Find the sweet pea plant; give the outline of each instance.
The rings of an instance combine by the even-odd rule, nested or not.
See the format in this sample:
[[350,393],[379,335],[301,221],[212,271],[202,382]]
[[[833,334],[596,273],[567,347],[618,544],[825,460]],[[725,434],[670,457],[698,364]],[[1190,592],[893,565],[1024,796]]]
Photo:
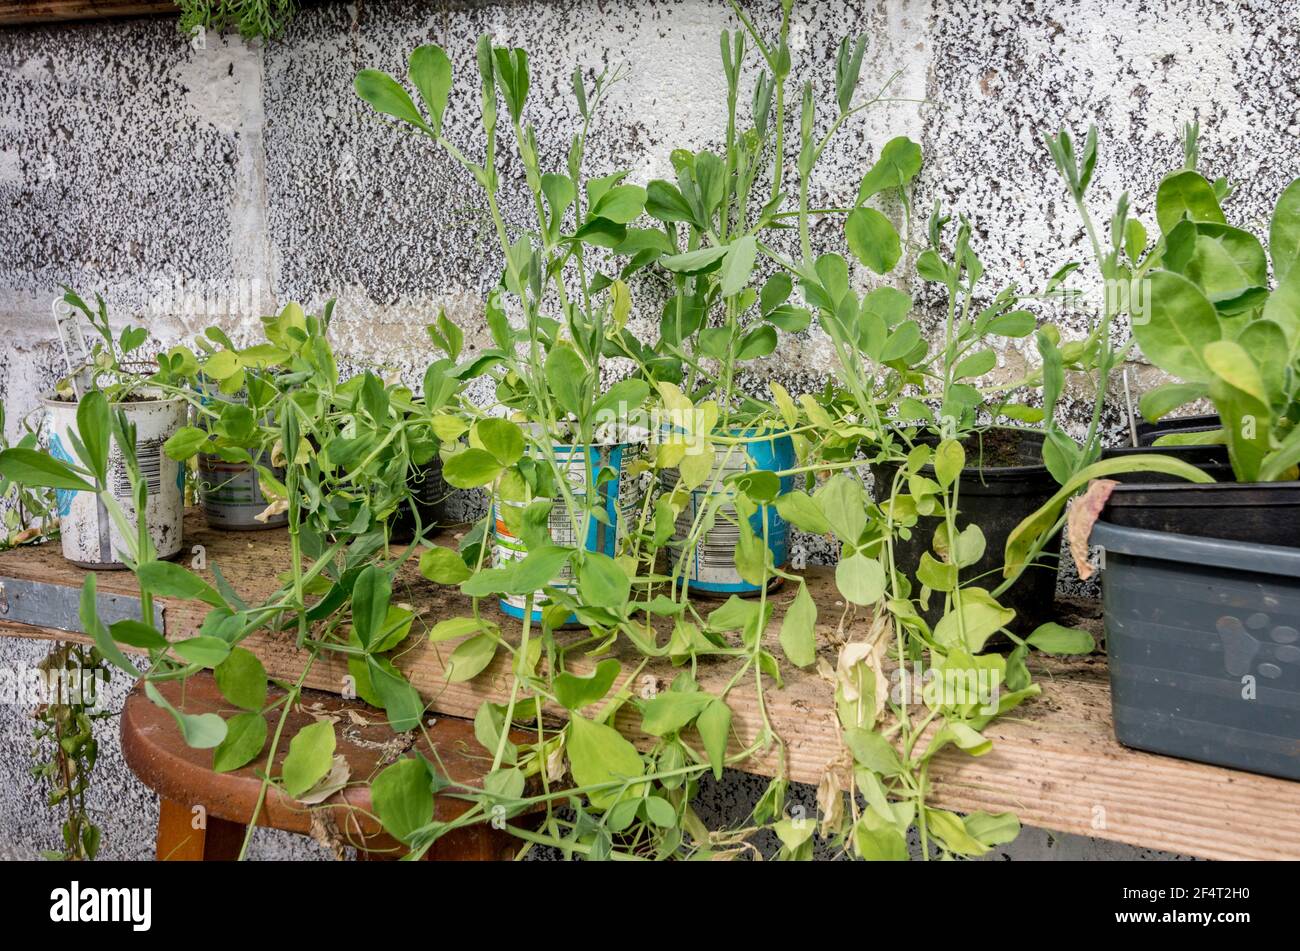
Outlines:
[[[980,855],[1018,834],[1013,814],[954,814],[933,805],[929,769],[938,751],[988,752],[987,724],[1039,692],[1025,664],[1030,647],[1061,654],[1092,650],[1088,635],[1049,624],[1023,639],[1007,629],[1015,614],[997,600],[1053,530],[1054,511],[1026,530],[1000,589],[973,571],[987,548],[981,529],[962,514],[960,487],[969,441],[990,417],[1036,422],[1022,389],[1039,381],[979,386],[995,363],[992,337],[1025,337],[1037,329],[1014,287],[986,294],[968,223],[933,212],[924,245],[911,239],[919,147],[903,137],[887,143],[848,209],[813,208],[811,173],[839,130],[889,90],[856,101],[866,38],[846,39],[837,52],[833,122],[818,136],[814,85],[802,84],[797,138],[786,127],[791,0],[783,0],[781,26],[768,41],[738,6],[742,30],[721,36],[728,105],[723,153],[674,151],[675,181],[633,185],[622,171],[591,179],[582,172],[593,120],[616,73],[571,78],[581,124],[560,170],[547,170],[526,112],[531,81],[528,54],[480,39],[475,52],[482,151],[470,156],[446,134],[453,86],[451,58],[436,45],[413,51],[404,83],[371,69],[356,75],[356,92],[374,109],[452,158],[481,188],[502,258],[502,277],[485,308],[492,347],[466,355],[462,331],[443,314],[428,329],[442,355],[427,368],[420,397],[369,372],[342,382],[327,337],[330,307],[318,318],[292,306],[265,322],[266,343],[242,350],[211,334],[211,345],[162,355],[162,372],[250,393],[243,412],[222,405],[168,446],[177,459],[208,450],[248,459],[288,518],[291,564],[264,603],[248,605],[213,566],[214,585],[180,565],[157,560],[141,527],[128,554],[142,591],[142,618],[105,625],[96,613],[93,574],[83,590],[82,622],[106,660],[135,675],[119,644],[145,652],[145,688],[195,747],[212,748],[219,771],[262,762],[263,796],[274,786],[311,807],[340,787],[333,723],[318,721],[288,738],[284,726],[317,657],[344,655],[360,696],[385,710],[394,731],[423,730],[425,702],[393,660],[417,638],[436,645],[449,683],[505,674],[505,694],[478,707],[474,734],[492,758],[481,788],[454,783],[436,763],[414,755],[387,766],[370,784],[376,817],[417,859],[452,828],[533,814],[536,822],[505,825],[521,842],[597,859],[733,857],[760,828],[775,830],[783,858],[810,858],[817,824],[786,813],[787,752],[768,715],[769,690],[782,685],[782,660],[830,680],[843,743],[818,789],[822,836],[834,851],[867,859],[906,858],[913,827],[925,858]],[[489,511],[451,548],[418,526],[415,545],[395,550],[386,531],[411,469],[438,453],[450,485],[486,493]],[[126,422],[92,393],[73,465],[21,448],[0,453],[0,472],[25,484],[102,491],[106,434]],[[834,378],[818,393],[793,396],[774,383],[768,400],[743,391],[739,370],[815,322],[834,352]],[[771,558],[767,511],[839,545],[836,615],[822,618],[807,581]],[[737,522],[736,568],[757,597],[702,603],[683,581],[683,556],[719,517]],[[776,776],[740,828],[707,829],[691,803],[703,779],[762,756]],[[416,559],[426,580],[459,589],[466,610],[429,626],[395,596],[399,569]],[[792,468],[725,475],[717,454],[742,451],[739,429],[781,433],[795,440]],[[859,291],[851,260],[878,275],[915,276],[945,301],[942,341],[930,347],[911,295],[890,285]],[[259,630],[292,640],[308,654],[300,678],[273,696],[264,667],[241,642]],[[209,669],[238,714],[193,716],[171,705],[159,686]],[[153,597],[196,599],[210,606],[198,635],[170,644],[153,624]],[[633,275],[660,279],[669,289],[653,344],[630,334]],[[814,253],[813,221],[843,218],[845,253]],[[924,688],[891,691],[890,672],[921,663],[944,675]],[[668,690],[637,690],[648,663],[664,658],[677,669]],[[1065,492],[1087,471],[1088,450],[1059,449]],[[742,690],[751,690],[758,728],[742,740],[732,721]],[[915,568],[899,563],[897,544],[926,531],[930,549]],[[870,500],[856,468],[889,463],[894,474]],[[470,807],[453,821],[434,819],[434,795],[461,796]],[[746,116],[741,78],[751,50],[762,59]],[[471,380],[490,380],[494,403],[485,411],[463,395]],[[506,196],[505,149],[525,173],[521,192]],[[641,445],[625,465],[608,464],[598,447]],[[686,496],[700,489],[709,500],[682,525]],[[512,226],[503,207],[530,209],[528,224]],[[1006,657],[987,648],[997,634],[1015,643]],[[502,598],[518,603],[517,620],[493,606]],[[1048,427],[1056,398],[1043,371]],[[603,378],[630,365],[630,376],[608,387]],[[819,655],[818,627],[838,653]]]
[[[1235,475],[1240,482],[1295,480],[1300,459],[1300,274],[1300,180],[1293,181],[1279,196],[1270,221],[1268,249],[1251,233],[1228,223],[1221,206],[1234,189],[1222,178],[1211,182],[1198,171],[1198,128],[1187,129],[1184,168],[1170,172],[1161,181],[1154,203],[1160,238],[1134,269],[1146,276],[1147,311],[1133,315],[1133,335],[1147,359],[1177,379],[1143,394],[1140,405],[1144,415],[1153,422],[1189,401],[1209,398],[1221,418],[1222,429],[1204,435],[1202,441],[1225,443]],[[1180,441],[1166,436],[1158,446]],[[1273,286],[1268,277],[1271,257]]]
[[[579,711],[606,696],[621,673],[618,660],[604,660],[589,679],[563,672],[564,649],[553,627],[570,611],[592,634],[579,644],[607,646],[621,633],[646,657],[748,653],[762,701],[763,675],[780,675],[761,638],[774,610],[763,587],[756,602],[733,599],[702,618],[691,603],[658,593],[651,559],[607,559],[555,545],[540,520],[531,525],[533,552],[508,568],[482,569],[437,548],[425,557],[431,578],[455,583],[473,597],[513,592],[527,596],[565,564],[575,564],[574,591],[550,590],[552,605],[542,616],[541,647],[533,649],[527,613],[517,645],[479,613],[437,624],[434,639],[467,638],[452,653],[453,677],[461,660],[477,673],[502,645],[514,655],[510,704],[484,706],[478,724],[496,752],[484,802],[518,809],[528,774],[551,780],[549,765],[562,753],[579,788],[567,791],[578,819],[561,819],[548,808],[540,840],[595,854],[665,854],[708,847],[718,836],[699,830],[687,796],[698,773],[738,760],[726,756],[730,716],[726,696],[701,692],[693,677],[678,680],[671,692],[639,703],[644,732],[663,738],[646,759],[610,725],[610,714],[629,701],[625,688],[591,720]],[[899,296],[876,294],[866,307],[849,288],[847,263],[839,255],[810,256],[808,176],[829,138],[813,141],[812,90],[805,86],[800,149],[800,259],[789,261],[764,245],[762,251],[786,271],[754,291],[748,287],[760,247],[759,232],[772,224],[782,205],[780,186],[752,221],[745,206],[782,60],[788,19],[772,53],[755,34],[755,43],[777,68],[759,79],[753,129],[737,133],[735,102],[745,34],[723,38],[729,102],[728,156],[674,154],[678,183],[652,182],[645,202],[666,238],[636,236],[636,243],[659,250],[661,265],[674,275],[657,349],[623,345],[671,411],[708,421],[690,434],[709,437],[732,395],[736,358],[775,347],[775,328],[800,331],[811,315],[789,301],[794,278],[820,311],[858,390],[857,411],[874,425],[839,425],[816,399],[794,400],[774,389],[778,411],[791,429],[821,429],[834,458],[800,470],[831,472],[852,464],[844,446],[887,441],[886,412],[903,387],[925,377],[928,349]],[[918,514],[939,511],[939,496],[953,485],[964,463],[960,443],[950,438],[939,447],[938,482],[917,474],[931,450],[900,456],[913,466],[908,494],[895,491],[885,507],[868,503],[861,483],[845,474],[831,476],[815,493],[781,492],[780,473],[747,474],[732,497],[740,514],[771,503],[799,527],[838,536],[843,546],[836,582],[849,605],[840,630],[893,591],[865,638],[842,650],[836,692],[849,757],[823,786],[824,833],[863,858],[905,856],[907,827],[919,824],[926,853],[979,854],[1016,833],[1014,817],[976,815],[966,819],[926,806],[926,768],[933,754],[950,743],[979,754],[991,745],[977,730],[1033,692],[1021,657],[1010,679],[1019,682],[991,711],[972,697],[951,704],[937,699],[918,723],[910,719],[907,700],[892,707],[899,721],[886,727],[885,654],[904,660],[933,648],[935,664],[1005,676],[1005,659],[981,654],[985,641],[1011,619],[986,590],[956,585],[957,568],[978,558],[984,544],[977,527],[956,531],[954,503],[946,505],[953,544],[929,579],[952,596],[953,609],[932,633],[911,605],[911,581],[886,568],[889,536],[910,530]],[[395,80],[363,72],[357,88],[372,104],[443,141],[438,129],[451,80],[444,53],[419,51],[412,57],[411,77],[433,119],[423,118]],[[862,206],[851,215],[849,242],[859,257],[888,272],[899,259],[898,238],[885,216]],[[816,607],[802,579],[788,575],[800,586],[782,621],[780,641],[788,659],[805,666],[814,662]],[[470,434],[485,476],[500,480],[524,453],[523,435],[483,419]],[[945,405],[974,388],[959,383],[988,369],[983,356],[969,363],[969,338],[950,312],[950,338],[942,359]],[[564,732],[531,748],[509,744],[505,727],[518,718],[521,692],[536,712],[538,737],[546,736],[539,700],[570,709]],[[812,828],[783,817],[784,776],[777,776],[753,818],[775,823],[786,854],[800,857],[809,851]],[[835,129],[859,108],[851,104],[864,41],[840,47]],[[864,194],[907,186],[910,152],[899,142],[863,188]],[[478,59],[486,91],[489,63],[498,86],[517,89],[522,54],[481,47]],[[963,319],[980,269],[961,232],[956,265],[929,254],[954,290],[968,272]],[[880,385],[860,375],[859,346],[863,341],[878,354],[891,353],[897,380]],[[737,549],[737,566],[761,579],[779,573],[757,538]],[[397,764],[408,806],[428,801],[430,776],[416,765]],[[656,533],[633,532],[651,548],[666,541],[673,513],[670,495],[656,503]],[[657,614],[672,619],[670,643],[660,646],[650,619]],[[684,368],[674,381],[666,379],[664,354],[677,357]],[[405,829],[417,851],[436,827]],[[767,727],[741,759],[778,740]],[[742,331],[741,316],[758,303],[760,325]],[[983,318],[986,325],[1010,310],[1006,296]],[[705,748],[696,751],[682,733],[693,724]],[[721,636],[738,628],[742,644],[729,647]],[[697,466],[700,484],[714,465],[708,456]],[[872,805],[860,813],[853,793],[860,789]],[[492,174],[468,162],[479,181],[492,184]],[[722,310],[721,327],[708,326],[708,314]],[[507,258],[525,256],[503,238]],[[1024,332],[1020,317],[999,324]],[[690,398],[717,393],[722,404]]]

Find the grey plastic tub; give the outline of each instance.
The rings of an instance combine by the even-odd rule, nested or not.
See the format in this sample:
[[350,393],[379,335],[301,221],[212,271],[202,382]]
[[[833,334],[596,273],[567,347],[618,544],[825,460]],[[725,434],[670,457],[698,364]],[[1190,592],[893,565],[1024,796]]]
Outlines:
[[1115,734],[1125,746],[1292,779],[1300,779],[1300,549],[1143,530],[1099,521],[1093,528],[1091,543],[1104,549],[1103,594]]

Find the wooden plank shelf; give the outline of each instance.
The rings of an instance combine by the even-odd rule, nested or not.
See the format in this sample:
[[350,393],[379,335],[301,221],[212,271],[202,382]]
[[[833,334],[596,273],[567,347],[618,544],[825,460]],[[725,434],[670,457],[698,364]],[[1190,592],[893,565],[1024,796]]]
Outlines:
[[4,0],[0,5],[0,26],[166,14],[179,17],[179,9],[173,0]]
[[[1112,735],[1107,667],[1102,656],[1061,661],[1038,656],[1032,666],[1044,693],[986,728],[994,749],[978,759],[951,749],[939,754],[931,769],[934,804],[958,811],[1015,811],[1026,825],[1217,859],[1300,859],[1300,783],[1144,753],[1120,746]],[[483,700],[506,701],[511,680],[504,655],[470,683],[446,684],[446,665],[452,644],[431,645],[418,632],[444,618],[467,613],[467,600],[453,589],[432,584],[418,575],[411,560],[395,584],[394,600],[412,604],[419,614],[412,636],[396,652],[396,661],[437,713],[471,718]],[[784,687],[766,690],[768,715],[787,748],[789,778],[815,784],[841,752],[830,684],[813,670],[798,670],[783,664]],[[57,543],[0,552],[0,634],[51,639],[83,639],[65,598],[51,599],[63,606],[48,620],[33,615],[33,585],[80,588],[86,572],[63,561]],[[186,519],[186,546],[203,545],[205,555],[250,604],[259,602],[277,587],[276,575],[289,567],[286,532],[233,533],[210,530],[193,511]],[[829,571],[812,569],[806,577],[820,608],[819,650],[833,665],[839,640],[857,630],[837,631],[842,611]],[[258,633],[244,642],[274,678],[297,679],[307,656],[289,638]],[[200,603],[162,599],[163,629],[170,640],[195,634],[207,607]],[[760,718],[753,690],[737,689],[729,696],[738,741],[732,752],[758,734]],[[318,658],[306,681],[308,687],[341,693],[348,673],[341,656]],[[114,610],[124,610],[139,593],[132,574],[100,571],[97,578],[101,599],[119,599]],[[698,676],[702,688],[717,691],[735,669],[729,662],[701,660]],[[638,675],[637,691],[652,681],[664,690],[678,671],[665,660],[650,662]],[[636,730],[640,717],[625,707],[617,725],[643,747],[654,742]],[[744,770],[771,776],[779,766],[771,752],[749,759]],[[777,592],[775,618],[766,636],[774,642],[788,593]],[[632,649],[614,649],[629,677],[640,661]],[[596,662],[583,657],[572,664],[579,670]]]

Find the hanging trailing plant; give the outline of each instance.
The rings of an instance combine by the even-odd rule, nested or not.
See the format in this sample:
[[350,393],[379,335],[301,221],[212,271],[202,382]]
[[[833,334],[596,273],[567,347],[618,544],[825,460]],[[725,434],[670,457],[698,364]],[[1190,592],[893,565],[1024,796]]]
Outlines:
[[296,0],[175,0],[182,13],[178,29],[188,37],[201,30],[212,30],[219,33],[235,28],[244,39],[277,39],[299,8]]

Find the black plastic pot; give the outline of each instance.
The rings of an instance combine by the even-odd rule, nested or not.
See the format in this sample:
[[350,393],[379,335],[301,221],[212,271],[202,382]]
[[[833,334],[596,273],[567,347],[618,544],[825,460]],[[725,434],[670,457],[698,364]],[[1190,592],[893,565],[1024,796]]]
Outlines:
[[[1218,415],[1210,414],[1163,420],[1156,423],[1140,423],[1136,428],[1139,445],[1104,449],[1102,455],[1104,459],[1118,458],[1157,453],[1179,459],[1199,468],[1219,482],[1232,482],[1234,477],[1225,445],[1153,446],[1156,440],[1164,435],[1209,432],[1220,429],[1221,423]],[[1121,482],[1149,484],[1168,482],[1170,477],[1162,473],[1146,472],[1134,472],[1112,476]]]
[[1108,507],[1092,532],[1091,543],[1104,551],[1102,582],[1115,734],[1121,743],[1135,748],[1292,779],[1300,779],[1300,549],[1157,531],[1118,524],[1113,519],[1133,514],[1123,506]]
[[1290,547],[1300,546],[1300,482],[1202,484],[1162,482],[1158,484],[1120,484],[1111,494],[1105,510],[1105,519],[1113,525],[1144,530],[1241,542]]
[[414,512],[418,512],[420,525],[424,530],[441,525],[445,520],[445,500],[451,490],[442,475],[442,459],[436,455],[432,462],[414,471],[408,479],[408,486],[411,492],[411,501],[399,506],[390,523],[390,542],[404,544],[414,540],[416,525]]
[[[963,580],[980,577],[979,584],[992,589],[1000,583],[1006,541],[1012,530],[1053,495],[1060,487],[1041,462],[1043,436],[1040,432],[995,428],[991,432],[1015,434],[1005,465],[983,466],[979,433],[964,442],[968,464],[959,480],[958,503],[961,526],[972,522],[980,526],[986,541],[985,555],[975,564],[963,570]],[[1017,612],[1009,627],[1018,633],[1028,633],[1040,624],[1053,619],[1059,549],[1059,532],[1044,548],[1036,565],[1031,565],[998,601]],[[895,542],[895,557],[900,570],[913,577],[923,552],[931,549],[934,530],[942,520],[936,517],[921,517],[910,539]],[[897,470],[896,464],[872,465],[878,499],[886,494]],[[941,615],[942,595],[935,595],[924,617],[933,625]],[[920,473],[931,479],[936,478],[932,466],[925,466]],[[919,441],[938,444],[938,437],[923,438]]]

